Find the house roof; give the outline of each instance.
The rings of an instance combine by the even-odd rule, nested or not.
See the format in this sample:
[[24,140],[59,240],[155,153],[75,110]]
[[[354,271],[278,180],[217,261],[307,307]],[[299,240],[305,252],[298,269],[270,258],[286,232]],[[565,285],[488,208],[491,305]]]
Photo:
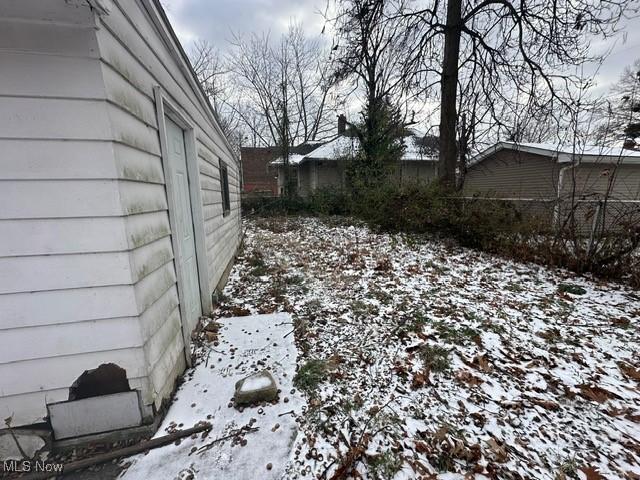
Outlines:
[[499,142],[476,155],[470,160],[470,166],[476,165],[488,157],[497,152],[503,150],[510,150],[520,152],[525,152],[549,157],[557,160],[558,163],[565,163],[576,161],[587,163],[598,163],[596,162],[612,163],[620,161],[627,164],[640,164],[640,151],[628,150],[621,147],[607,147],[591,145],[586,145],[578,147],[550,144],[552,143],[526,143],[508,142]]
[[[314,149],[305,155],[291,154],[288,161],[292,165],[297,165],[309,160],[313,160],[334,161],[353,154],[360,148],[360,143],[357,137],[353,137],[340,135]],[[437,156],[424,152],[424,148],[420,143],[420,138],[410,135],[404,138],[405,149],[402,158],[403,161],[437,161]],[[272,164],[279,165],[283,163],[282,158],[278,158],[272,162]]]
[[325,160],[336,160],[352,154],[360,148],[358,138],[340,135],[315,149],[306,155],[306,159]]

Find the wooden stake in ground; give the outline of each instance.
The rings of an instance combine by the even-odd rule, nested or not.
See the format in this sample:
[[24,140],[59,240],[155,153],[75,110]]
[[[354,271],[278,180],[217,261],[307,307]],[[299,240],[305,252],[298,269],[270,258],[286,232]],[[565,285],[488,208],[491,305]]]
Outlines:
[[168,444],[185,437],[211,429],[211,424],[206,422],[198,426],[184,430],[179,431],[154,439],[148,440],[132,446],[116,450],[89,458],[69,463],[63,466],[62,472],[50,473],[45,472],[28,475],[22,478],[22,480],[42,480],[62,475],[116,459],[122,457],[126,457]]

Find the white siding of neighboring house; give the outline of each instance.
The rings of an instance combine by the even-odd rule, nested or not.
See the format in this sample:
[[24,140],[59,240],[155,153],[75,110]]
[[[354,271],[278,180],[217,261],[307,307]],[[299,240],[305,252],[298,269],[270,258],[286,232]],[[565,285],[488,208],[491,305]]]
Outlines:
[[[175,52],[167,47],[144,8],[156,8],[150,1],[103,2],[110,12],[99,17],[81,1],[8,0],[0,4],[0,239],[0,368],[0,416],[14,415],[14,425],[37,423],[46,414],[45,403],[67,399],[69,386],[83,371],[108,361],[125,368],[132,388],[141,388],[145,403],[157,405],[170,394],[175,378],[185,366],[176,281],[153,87],[159,84],[169,99],[195,127],[200,183],[206,240],[209,292],[218,285],[239,243],[239,194],[238,165],[212,122],[210,114]],[[232,214],[222,217],[218,158],[228,164]]]

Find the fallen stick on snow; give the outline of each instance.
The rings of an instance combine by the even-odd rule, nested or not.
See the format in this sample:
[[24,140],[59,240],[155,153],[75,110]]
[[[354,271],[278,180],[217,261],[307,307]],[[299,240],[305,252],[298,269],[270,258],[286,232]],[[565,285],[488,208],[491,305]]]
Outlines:
[[207,422],[195,427],[175,432],[164,436],[139,443],[139,444],[115,450],[89,458],[76,461],[64,465],[61,472],[51,473],[44,472],[32,474],[21,478],[21,480],[42,480],[62,475],[122,457],[126,457],[168,444],[185,437],[211,429],[211,424]]
[[[252,428],[248,427],[244,427],[237,430],[226,436],[215,439],[209,443],[204,445],[198,449],[195,453],[199,455],[205,451],[210,449],[216,444],[225,440],[247,433],[255,432],[260,429],[256,427]],[[190,455],[195,452],[190,452],[189,455]]]

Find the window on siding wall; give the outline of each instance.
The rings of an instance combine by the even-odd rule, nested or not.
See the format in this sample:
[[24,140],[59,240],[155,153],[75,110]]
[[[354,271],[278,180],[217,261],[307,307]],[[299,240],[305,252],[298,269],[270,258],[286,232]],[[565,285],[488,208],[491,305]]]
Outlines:
[[220,171],[220,177],[221,189],[223,212],[223,216],[227,216],[230,212],[230,199],[229,190],[228,173],[228,169],[226,165],[221,161],[219,165]]

